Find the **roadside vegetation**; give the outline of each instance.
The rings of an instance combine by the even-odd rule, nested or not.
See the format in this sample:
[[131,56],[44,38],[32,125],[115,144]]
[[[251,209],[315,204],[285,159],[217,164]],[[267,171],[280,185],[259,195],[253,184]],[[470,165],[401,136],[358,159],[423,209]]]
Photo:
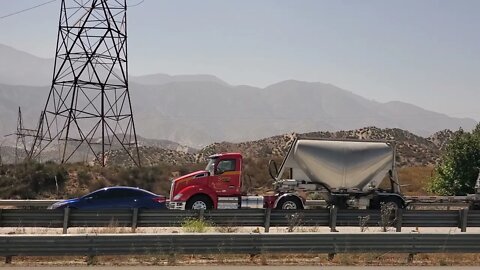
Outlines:
[[68,178],[68,174],[65,166],[47,162],[48,163],[27,162],[15,165],[2,165],[0,168],[0,198],[37,198],[47,196],[51,194],[58,194],[64,190]]
[[442,156],[440,162],[435,169],[433,178],[429,186],[429,191],[441,195],[465,195],[469,193],[474,193],[474,186],[479,173],[480,163],[480,124],[471,132],[466,132],[459,130],[447,146]]
[[[106,186],[122,185],[139,187],[163,195],[169,195],[170,179],[190,172],[203,169],[205,165],[201,163],[194,163],[175,165],[164,163],[139,168],[135,167],[117,166],[101,167],[78,163],[71,164],[41,163],[31,161],[17,164],[0,165],[0,199],[31,199],[64,198],[76,197]],[[397,171],[402,188],[402,192],[406,195],[460,195],[474,192],[474,187],[480,165],[480,124],[471,132],[458,131],[445,149],[437,166],[427,166],[399,167]],[[272,181],[267,168],[269,157],[244,158],[243,191],[252,194],[262,194],[272,191]],[[276,157],[277,164],[281,164],[281,158]],[[385,184],[389,181],[385,181],[381,187],[388,188]]]
[[214,224],[209,221],[203,220],[204,219],[191,218],[187,218],[182,222],[181,226],[184,232],[191,233],[204,233],[208,231],[209,227],[214,227]]
[[[77,197],[106,186],[122,185],[139,187],[163,195],[169,195],[170,179],[197,170],[202,170],[205,164],[193,164],[175,165],[163,164],[141,168],[113,166],[104,168],[97,166],[91,166],[80,163],[62,165],[50,162],[45,163],[27,162],[26,163],[5,165],[0,166],[0,199],[37,199],[68,198]],[[255,159],[247,158],[244,162],[245,166],[242,190],[251,194],[262,194],[272,191],[272,180],[268,173],[267,167],[268,159]],[[429,182],[432,177],[434,168],[430,167],[407,167],[399,168],[398,173],[402,187],[402,192],[408,195],[429,195],[433,193],[428,190]]]
[[162,164],[154,166],[138,168],[134,167],[121,167],[113,166],[104,168],[97,166],[90,166],[82,163],[66,164],[58,164],[51,162],[44,163],[32,162],[26,162],[15,165],[11,164],[0,166],[0,199],[33,199],[66,198],[76,197],[103,187],[119,185],[132,186],[143,188],[159,194],[168,195],[170,184],[170,180],[173,176],[185,174],[191,170],[196,170],[200,166],[197,164],[186,164],[181,166],[167,165]]

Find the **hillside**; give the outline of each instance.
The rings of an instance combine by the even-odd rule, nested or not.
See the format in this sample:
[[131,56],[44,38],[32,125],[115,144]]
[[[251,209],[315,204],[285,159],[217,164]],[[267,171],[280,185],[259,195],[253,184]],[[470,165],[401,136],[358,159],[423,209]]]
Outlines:
[[[280,159],[284,156],[295,136],[326,138],[334,138],[339,139],[344,138],[366,140],[386,140],[395,142],[397,151],[397,166],[401,167],[410,166],[433,166],[438,160],[442,149],[453,135],[453,132],[446,130],[436,133],[430,137],[424,138],[407,131],[399,129],[382,129],[374,127],[367,127],[355,130],[332,132],[315,132],[299,134],[293,133],[270,137],[259,140],[239,143],[231,143],[227,142],[215,143],[207,146],[195,153],[188,153],[175,151],[171,150],[167,151],[151,147],[147,148],[141,148],[141,155],[147,165],[151,165],[164,163],[175,165],[194,162],[204,162],[207,157],[215,153],[228,152],[239,152],[243,154],[245,158],[255,160]],[[129,165],[128,161],[124,155],[120,152],[113,152],[109,160],[114,164],[120,164]]]
[[[86,163],[59,165],[50,163],[40,164],[20,163],[16,166],[12,165],[2,165],[0,172],[0,197],[7,198],[52,198],[77,196],[104,186],[117,185],[138,186],[162,194],[168,195],[170,184],[170,178],[203,168],[205,164],[205,158],[214,153],[223,152],[241,152],[244,156],[244,188],[250,190],[258,189],[267,190],[271,188],[272,179],[268,174],[267,165],[270,158],[280,162],[295,136],[376,140],[394,140],[397,145],[397,162],[400,181],[405,186],[404,193],[412,195],[427,195],[426,186],[431,175],[433,166],[438,159],[442,148],[455,133],[447,130],[439,132],[428,138],[419,137],[407,131],[398,129],[381,129],[374,127],[367,127],[362,129],[336,132],[316,132],[300,134],[287,134],[265,138],[260,140],[238,143],[231,143],[225,142],[212,144],[200,150],[189,149],[170,142],[151,141],[141,138],[142,145],[140,149],[143,168],[135,168],[123,151],[113,150],[108,157],[107,168],[103,168]],[[11,147],[2,147],[1,152],[2,162],[8,157],[14,158],[15,148]],[[55,179],[61,179],[60,190],[55,189]],[[24,152],[20,148],[19,157]]]

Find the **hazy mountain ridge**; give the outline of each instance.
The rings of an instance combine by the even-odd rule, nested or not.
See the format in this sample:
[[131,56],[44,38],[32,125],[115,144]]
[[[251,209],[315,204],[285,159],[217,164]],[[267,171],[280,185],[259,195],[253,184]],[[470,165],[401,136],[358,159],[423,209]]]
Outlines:
[[[156,160],[156,155],[161,155],[161,157],[169,156],[174,158],[178,156],[182,162],[189,159],[193,159],[192,154],[198,152],[198,149],[196,149],[170,141],[166,140],[147,139],[140,136],[137,136],[138,145],[141,152],[146,152],[147,162],[149,158]],[[16,136],[10,136],[5,139],[4,140],[2,145],[0,145],[0,161],[7,164],[23,160],[27,155],[21,140],[16,141]],[[90,162],[94,159],[94,155],[89,151],[91,150],[84,143],[77,151],[67,162]],[[42,161],[52,160],[50,161],[60,162],[61,160],[58,147],[55,143],[51,143],[40,155],[38,159]],[[115,140],[112,146],[112,151],[107,155],[120,155],[124,160],[126,157],[126,153],[121,150],[120,146]],[[26,137],[25,139],[27,151],[30,151],[32,143],[33,137]],[[92,148],[101,153],[101,149],[100,145],[92,145]],[[119,134],[117,135],[120,137],[123,135]],[[175,153],[169,155],[168,153]]]
[[[421,136],[429,136],[435,132],[446,129],[456,130],[460,127],[466,130],[473,128],[477,122],[471,119],[455,118],[439,113],[428,111],[416,106],[402,102],[381,103],[364,98],[349,91],[325,83],[288,80],[262,88],[242,85],[232,86],[211,75],[183,75],[173,76],[162,74],[154,74],[145,76],[131,77],[129,85],[137,134],[150,138],[167,140],[195,148],[199,148],[217,141],[244,142],[293,132],[304,133],[321,130],[337,131],[361,128],[367,126],[375,126],[381,128],[400,128]],[[26,128],[34,128],[45,105],[49,90],[49,86],[24,86],[37,83],[34,70],[48,71],[48,75],[40,75],[50,79],[54,64],[49,67],[38,66],[36,57],[2,45],[0,49],[0,54],[5,56],[0,73],[0,135],[10,134],[16,129],[17,119],[17,106],[21,106]],[[17,70],[22,70],[28,61],[31,62],[27,71],[18,78],[2,81],[3,77],[8,77]],[[20,84],[15,86],[5,83]]]
[[175,82],[211,82],[221,84],[228,87],[228,84],[222,80],[215,76],[206,74],[202,74],[188,75],[189,74],[181,75],[171,75],[160,73],[147,75],[137,76],[132,76],[129,80],[146,85],[158,85],[167,84]]
[[[2,59],[0,66],[0,83],[11,85],[38,86],[49,86],[52,80],[54,64],[54,58],[42,58],[23,51],[21,51],[6,45],[0,44],[0,59]],[[158,85],[184,81],[213,82],[228,86],[227,83],[215,76],[207,74],[189,74],[171,75],[160,73],[144,75],[137,76],[130,74],[130,81],[141,83],[145,85]]]
[[49,59],[41,58],[5,45],[0,44],[0,59],[2,59],[0,63],[0,83],[12,85],[41,86],[48,85],[51,83],[53,71],[53,59]]
[[[132,89],[137,89],[136,93],[132,93],[133,105],[137,104],[140,96],[150,98],[141,100],[142,106],[135,106],[137,118],[141,122],[137,126],[142,134],[149,137],[164,138],[197,147],[217,141],[241,142],[292,132],[303,133],[318,130],[345,130],[359,128],[366,126],[377,126],[381,128],[402,128],[422,136],[428,136],[439,130],[448,129],[456,130],[460,127],[469,130],[477,123],[471,119],[452,118],[442,114],[427,111],[408,103],[403,111],[400,107],[402,103],[397,103],[391,108],[386,104],[368,100],[352,93],[327,84],[286,81],[263,89],[245,86],[226,87],[212,82],[179,82],[156,86],[132,85]],[[402,116],[401,111],[406,112]]]

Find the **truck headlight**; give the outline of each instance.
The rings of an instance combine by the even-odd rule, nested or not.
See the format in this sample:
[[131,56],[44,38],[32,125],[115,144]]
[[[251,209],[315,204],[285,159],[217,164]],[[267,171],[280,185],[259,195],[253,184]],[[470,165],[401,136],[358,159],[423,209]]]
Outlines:
[[182,193],[178,193],[178,194],[174,196],[173,200],[178,200],[184,195]]

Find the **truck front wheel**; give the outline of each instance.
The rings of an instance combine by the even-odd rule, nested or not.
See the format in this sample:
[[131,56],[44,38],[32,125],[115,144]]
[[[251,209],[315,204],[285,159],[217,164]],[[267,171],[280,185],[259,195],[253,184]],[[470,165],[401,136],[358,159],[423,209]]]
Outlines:
[[280,200],[277,204],[276,209],[289,210],[299,210],[303,209],[303,205],[301,201],[298,198],[294,197],[285,197],[281,199]]
[[213,208],[213,204],[211,200],[208,196],[204,195],[197,195],[195,196],[194,196],[188,200],[186,206],[186,210],[196,210],[203,209],[208,210]]

